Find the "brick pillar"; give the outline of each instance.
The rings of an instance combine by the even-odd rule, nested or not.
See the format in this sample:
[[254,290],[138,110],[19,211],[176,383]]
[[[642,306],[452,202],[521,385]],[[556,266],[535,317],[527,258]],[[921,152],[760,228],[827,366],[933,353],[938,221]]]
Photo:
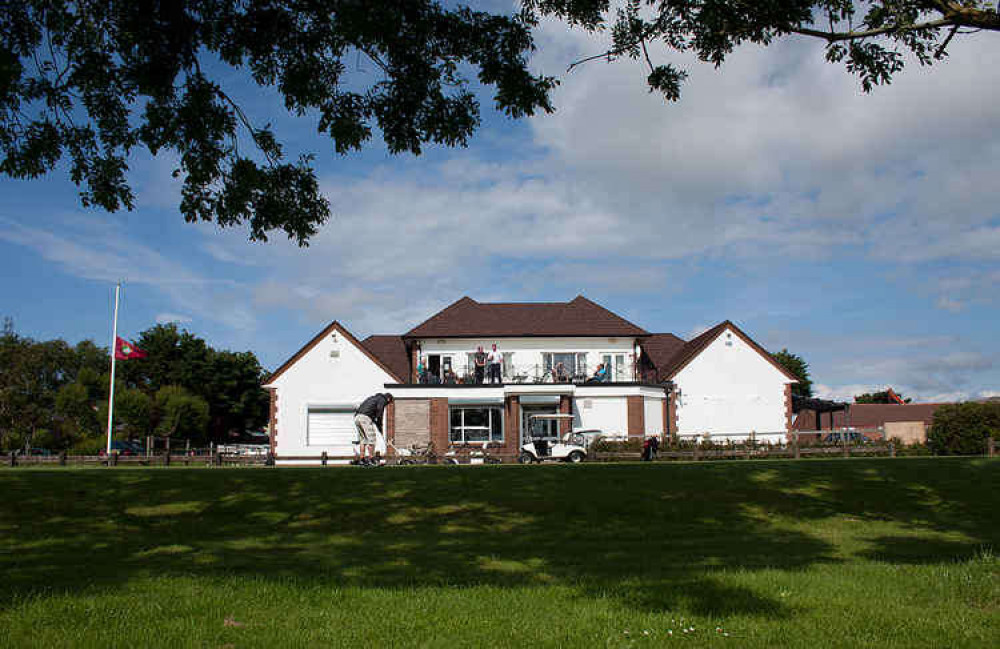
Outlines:
[[[395,443],[395,400],[387,404],[384,418],[385,434],[387,442],[394,445]],[[387,446],[386,455],[395,455],[395,448]]]
[[[792,392],[792,384],[785,384],[785,400],[786,422],[786,432],[791,431],[792,427],[793,419]],[[831,415],[831,422],[832,420],[832,413]]]
[[269,424],[270,432],[269,440],[270,452],[274,455],[276,447],[277,427],[277,411],[278,407],[277,402],[277,388],[273,388],[269,390],[270,394],[269,413]]
[[505,402],[505,414],[504,435],[505,441],[500,453],[504,455],[516,456],[519,452],[521,411],[519,401],[519,396],[508,396]]
[[667,395],[667,403],[671,435],[674,441],[678,440],[679,431],[678,422],[677,404],[678,396],[673,390]]
[[[572,397],[568,395],[560,395],[559,413],[564,414],[572,414]],[[572,421],[567,419],[568,420],[561,420],[559,426],[560,436],[561,436],[571,431],[572,425]]]
[[669,402],[672,398],[671,393],[668,392],[662,402],[662,413],[663,429],[662,442],[667,443],[674,433],[670,416]]
[[629,439],[637,438],[642,439],[645,437],[643,396],[627,396],[627,424],[628,428],[627,433]]
[[442,454],[448,450],[449,442],[449,411],[447,398],[430,398],[430,439],[434,447],[435,453]]
[[410,375],[409,379],[411,383],[416,384],[420,381],[417,375],[417,369],[419,361],[419,351],[415,342],[411,347],[411,358]]

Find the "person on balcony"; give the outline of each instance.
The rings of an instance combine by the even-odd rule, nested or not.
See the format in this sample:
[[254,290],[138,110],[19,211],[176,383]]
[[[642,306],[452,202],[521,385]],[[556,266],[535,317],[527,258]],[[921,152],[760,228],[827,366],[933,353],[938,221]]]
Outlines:
[[497,349],[496,343],[493,343],[490,351],[488,354],[488,379],[491,384],[495,383],[498,384],[502,382],[501,375],[502,354]]
[[587,383],[602,383],[608,381],[608,375],[605,364],[601,363],[598,366],[593,376],[588,379]]
[[563,362],[559,361],[556,365],[553,372],[554,378],[556,382],[567,382],[569,379],[569,375]]
[[474,362],[475,384],[482,384],[484,381],[484,377],[487,360],[487,355],[483,350],[482,346],[478,346],[474,358]]

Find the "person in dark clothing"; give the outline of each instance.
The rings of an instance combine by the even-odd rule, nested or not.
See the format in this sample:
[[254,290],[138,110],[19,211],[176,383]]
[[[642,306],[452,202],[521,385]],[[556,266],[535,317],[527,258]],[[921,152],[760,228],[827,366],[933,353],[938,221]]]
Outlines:
[[394,400],[390,393],[382,393],[371,396],[364,400],[355,412],[354,422],[359,434],[360,458],[359,463],[363,465],[378,465],[375,456],[375,448],[379,437],[383,435],[383,417],[386,406]]
[[482,346],[479,346],[474,356],[474,361],[475,383],[478,384],[482,384],[484,380],[485,371],[487,360],[487,355],[483,350]]
[[648,437],[645,441],[643,446],[642,461],[651,461],[657,457],[659,445],[659,438],[655,437]]

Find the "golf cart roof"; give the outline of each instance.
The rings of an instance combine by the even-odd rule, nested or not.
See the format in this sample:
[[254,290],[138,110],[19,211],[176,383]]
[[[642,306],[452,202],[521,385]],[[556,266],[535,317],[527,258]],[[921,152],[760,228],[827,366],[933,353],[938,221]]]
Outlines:
[[530,415],[528,419],[560,420],[565,419],[573,419],[575,415],[569,414],[562,413],[564,414],[540,414]]

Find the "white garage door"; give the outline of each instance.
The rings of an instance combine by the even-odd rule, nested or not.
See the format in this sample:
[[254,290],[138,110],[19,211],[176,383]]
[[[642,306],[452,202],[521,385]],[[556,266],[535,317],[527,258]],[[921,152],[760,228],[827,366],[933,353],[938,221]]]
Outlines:
[[341,455],[348,456],[353,454],[353,443],[357,437],[357,433],[353,420],[353,410],[321,408],[310,408],[308,414],[307,445],[312,446],[321,446],[331,455]]

